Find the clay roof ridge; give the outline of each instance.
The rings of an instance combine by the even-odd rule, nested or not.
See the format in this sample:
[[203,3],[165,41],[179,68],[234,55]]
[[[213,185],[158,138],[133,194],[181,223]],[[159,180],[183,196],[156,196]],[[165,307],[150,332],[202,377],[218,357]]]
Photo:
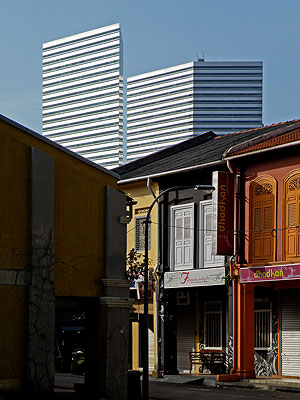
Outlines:
[[295,119],[290,121],[282,122],[263,127],[262,129],[277,128],[255,137],[249,140],[249,139],[243,142],[233,146],[225,151],[223,155],[223,159],[229,157],[232,153],[233,157],[235,153],[253,145],[257,144],[266,140],[282,134],[287,132],[292,129],[300,128],[300,119]]
[[226,137],[234,135],[242,134],[247,133],[254,131],[265,129],[269,129],[269,128],[278,126],[290,123],[291,124],[298,122],[300,122],[300,119],[296,119],[292,120],[289,120],[271,124],[270,125],[266,125],[259,127],[246,130],[229,133],[228,133],[224,135],[218,135],[213,139],[218,139],[222,137]]

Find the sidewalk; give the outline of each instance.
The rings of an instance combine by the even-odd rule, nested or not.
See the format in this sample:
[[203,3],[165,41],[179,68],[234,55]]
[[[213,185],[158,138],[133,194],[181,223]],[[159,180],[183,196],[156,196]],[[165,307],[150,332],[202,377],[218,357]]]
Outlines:
[[300,392],[300,379],[295,378],[275,377],[259,377],[255,379],[243,379],[237,382],[217,382],[217,375],[204,375],[182,374],[177,375],[166,375],[162,378],[154,378],[149,375],[149,380],[153,382],[184,384],[201,386],[208,387],[224,387],[239,388],[256,389],[274,391]]
[[[259,377],[255,379],[244,379],[237,382],[217,382],[217,375],[187,374],[171,375],[166,375],[162,378],[155,378],[149,375],[149,381],[157,383],[180,384],[184,384],[205,387],[219,387],[255,389],[274,391],[296,392],[300,393],[300,379],[294,378],[270,377]],[[65,374],[56,374],[55,383],[55,392],[74,393],[74,384],[79,384],[84,382],[84,376]]]

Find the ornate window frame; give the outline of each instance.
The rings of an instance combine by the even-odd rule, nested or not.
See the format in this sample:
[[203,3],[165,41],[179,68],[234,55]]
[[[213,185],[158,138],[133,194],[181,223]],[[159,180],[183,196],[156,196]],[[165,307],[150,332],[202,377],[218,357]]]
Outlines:
[[[274,193],[274,203],[273,224],[274,230],[277,226],[277,180],[271,175],[262,175],[257,177],[250,182],[249,191],[249,231],[250,229],[249,236],[249,259],[250,263],[253,262],[252,257],[253,259],[252,252],[253,245],[252,238],[252,230],[253,226],[252,223],[254,217],[253,212],[253,204],[254,198],[253,194],[255,191],[258,195],[269,194]],[[273,255],[272,259],[266,261],[275,262],[276,260],[277,235],[275,230],[274,238],[275,238],[273,245]],[[264,259],[260,260],[264,262]],[[273,236],[273,230],[272,233]]]
[[[286,217],[287,205],[288,189],[287,191],[288,185],[290,180],[296,177],[296,178],[298,182],[297,183],[299,186],[299,195],[300,193],[300,170],[299,168],[291,171],[284,176],[283,181],[283,191],[282,202],[283,200],[282,207],[282,228],[285,229],[287,225],[286,224]],[[287,260],[286,251],[286,234],[282,234],[282,256],[283,260]],[[299,259],[299,257],[296,258]]]

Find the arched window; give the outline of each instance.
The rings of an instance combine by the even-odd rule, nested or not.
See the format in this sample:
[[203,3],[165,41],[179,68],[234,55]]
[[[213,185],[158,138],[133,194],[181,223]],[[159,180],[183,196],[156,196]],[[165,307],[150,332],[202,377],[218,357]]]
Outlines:
[[252,181],[250,185],[250,258],[250,262],[255,263],[262,261],[275,261],[276,231],[276,180],[271,176],[261,176]]
[[300,258],[300,208],[300,170],[296,170],[287,175],[284,180],[285,187],[284,212],[283,214],[284,218],[283,225],[285,229],[284,232],[285,259],[288,260],[298,258]]

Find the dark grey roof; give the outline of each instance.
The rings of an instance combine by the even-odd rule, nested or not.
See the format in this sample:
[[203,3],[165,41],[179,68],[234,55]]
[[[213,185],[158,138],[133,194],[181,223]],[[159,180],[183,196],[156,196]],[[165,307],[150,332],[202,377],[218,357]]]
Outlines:
[[211,132],[203,134],[142,158],[119,167],[113,170],[120,175],[121,180],[134,179],[141,177],[152,176],[157,174],[174,172],[182,169],[186,169],[199,166],[205,166],[205,164],[222,162],[225,151],[238,144],[280,128],[294,124],[295,120],[240,132],[218,136]]

